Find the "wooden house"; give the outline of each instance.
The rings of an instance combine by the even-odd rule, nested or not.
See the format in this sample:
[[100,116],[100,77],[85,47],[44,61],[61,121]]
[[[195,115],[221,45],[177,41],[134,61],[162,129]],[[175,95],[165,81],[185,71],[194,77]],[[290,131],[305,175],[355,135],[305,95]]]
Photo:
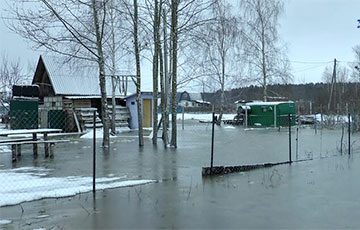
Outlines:
[[177,93],[177,100],[178,106],[185,107],[206,107],[211,106],[211,103],[203,100],[203,97],[201,93],[190,93],[186,91],[182,92]]
[[[46,117],[49,110],[64,110],[67,125],[66,129],[70,131],[74,129],[86,129],[91,123],[94,111],[97,111],[97,120],[98,126],[101,126],[101,99],[99,81],[99,74],[97,66],[83,66],[75,65],[67,61],[63,58],[41,55],[38,61],[32,84],[38,85],[40,90],[39,100],[41,105],[40,109],[45,111],[43,117]],[[135,86],[132,80],[127,77],[118,77],[116,80],[118,85],[115,96],[116,100],[116,114],[122,114],[123,120],[117,119],[120,126],[124,126],[124,120],[126,124],[129,117],[125,103],[125,97],[135,92]],[[111,108],[111,91],[112,93],[111,76],[106,77],[106,88],[108,103]],[[109,108],[109,112],[113,111]]]

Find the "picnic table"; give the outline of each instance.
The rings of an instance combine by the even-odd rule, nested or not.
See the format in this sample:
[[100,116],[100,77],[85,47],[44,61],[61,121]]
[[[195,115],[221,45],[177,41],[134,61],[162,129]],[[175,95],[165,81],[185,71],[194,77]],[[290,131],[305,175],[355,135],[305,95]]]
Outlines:
[[[64,142],[68,142],[69,140],[48,140],[48,134],[53,133],[57,133],[63,131],[60,129],[50,129],[30,129],[8,130],[0,130],[0,137],[7,137],[4,139],[0,139],[0,145],[12,145],[12,160],[16,162],[16,156],[21,156],[21,145],[28,144],[33,144],[33,152],[35,158],[38,154],[38,144],[43,143],[45,148],[45,157],[49,157],[49,143],[50,145],[51,158],[53,155],[52,147],[55,143]],[[19,138],[18,136],[23,136]],[[30,137],[27,136],[30,135]]]

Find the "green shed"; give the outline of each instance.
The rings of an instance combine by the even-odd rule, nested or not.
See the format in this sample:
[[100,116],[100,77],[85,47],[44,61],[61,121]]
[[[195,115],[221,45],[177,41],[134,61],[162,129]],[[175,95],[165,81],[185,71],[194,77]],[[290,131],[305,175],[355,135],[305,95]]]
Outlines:
[[291,101],[284,101],[264,102],[258,101],[260,102],[250,102],[243,105],[246,109],[245,118],[245,123],[247,126],[258,127],[271,127],[288,126],[289,122],[289,113],[291,118],[291,125],[295,125],[296,121],[296,110],[295,103]]
[[11,129],[34,129],[38,128],[38,100],[36,99],[14,99],[10,101],[10,125]]

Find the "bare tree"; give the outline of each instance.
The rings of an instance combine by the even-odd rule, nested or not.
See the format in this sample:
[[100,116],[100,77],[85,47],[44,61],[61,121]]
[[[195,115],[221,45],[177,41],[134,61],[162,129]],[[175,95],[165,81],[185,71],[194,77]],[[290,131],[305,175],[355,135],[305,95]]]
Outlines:
[[152,140],[153,144],[157,144],[158,128],[158,118],[157,114],[158,96],[158,78],[159,72],[160,40],[160,28],[161,14],[161,10],[162,0],[160,3],[160,7],[158,0],[155,0],[153,21],[153,32],[154,44],[153,65],[153,136]]
[[36,49],[44,48],[49,51],[64,55],[70,58],[76,58],[97,63],[101,100],[101,112],[103,124],[103,147],[109,147],[109,118],[107,108],[106,92],[105,83],[106,79],[105,69],[106,65],[105,61],[106,57],[103,50],[104,44],[108,39],[106,17],[108,0],[68,0],[40,0],[37,2],[22,0],[13,0],[14,6],[11,10],[13,16],[15,19],[8,27],[26,39],[32,41]]
[[219,0],[212,5],[212,21],[201,28],[198,34],[195,38],[194,44],[202,48],[203,52],[200,52],[201,58],[200,56],[201,63],[200,65],[202,74],[213,81],[217,82],[220,89],[220,113],[218,121],[219,125],[221,122],[223,111],[223,106],[225,103],[225,87],[231,85],[232,79],[236,79],[240,75],[239,68],[241,65],[239,61],[239,47],[237,47],[239,40],[238,22],[235,16],[232,16],[231,11],[232,5],[225,2],[227,1]]
[[177,105],[176,101],[177,87],[177,55],[178,45],[177,47],[178,41],[178,12],[179,0],[171,0],[171,40],[172,48],[171,46],[172,60],[172,72],[171,89],[172,87],[171,96],[172,102],[171,106],[172,116],[171,115],[172,121],[172,132],[170,145],[175,148],[177,148],[177,128],[176,124],[177,120]]
[[354,82],[360,82],[360,45],[356,45],[358,46],[353,47],[353,51],[355,56],[355,60],[353,64],[352,62],[350,67],[352,71],[351,72],[351,77]]
[[[9,60],[9,58],[7,55],[3,54],[1,58],[0,69],[0,82],[1,86],[0,93],[2,93],[2,95],[0,95],[0,100],[2,96],[3,97],[7,97],[10,93],[13,85],[22,84],[29,82],[29,79],[27,75],[23,73],[23,68],[20,63],[20,59],[14,60]],[[2,98],[5,99],[7,98]]]
[[254,77],[264,88],[264,101],[266,101],[268,95],[267,86],[269,83],[278,81],[287,82],[291,80],[290,67],[290,63],[284,52],[285,45],[279,45],[280,41],[278,33],[278,19],[283,10],[283,0],[243,0],[240,5],[242,6],[244,28],[242,32],[243,39],[245,46],[245,56],[248,63],[248,68],[250,76]]
[[139,145],[140,147],[144,145],[143,134],[142,104],[141,97],[141,82],[140,61],[140,54],[138,38],[138,5],[137,0],[133,0],[134,13],[133,14],[133,28],[134,42],[134,46],[136,62],[136,79],[137,77],[136,84],[136,96],[138,115],[138,125]]

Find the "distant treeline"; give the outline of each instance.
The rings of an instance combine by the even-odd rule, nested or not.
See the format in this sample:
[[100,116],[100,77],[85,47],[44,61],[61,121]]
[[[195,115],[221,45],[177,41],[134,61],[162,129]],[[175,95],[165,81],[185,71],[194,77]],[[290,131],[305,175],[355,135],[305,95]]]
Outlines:
[[[298,105],[304,106],[311,103],[313,105],[305,107],[314,107],[311,109],[318,111],[322,110],[326,111],[329,100],[331,88],[331,84],[327,83],[311,83],[307,84],[285,84],[268,85],[268,96],[277,98],[282,97],[297,102]],[[333,91],[336,105],[332,104],[333,110],[343,110],[346,108],[346,104],[353,109],[358,108],[360,104],[360,83],[337,83],[334,87]],[[263,100],[263,87],[255,86],[251,86],[231,90],[225,93],[226,97],[226,104],[229,105],[233,104],[236,100]],[[203,99],[216,105],[220,105],[220,91],[213,93],[203,93]]]

